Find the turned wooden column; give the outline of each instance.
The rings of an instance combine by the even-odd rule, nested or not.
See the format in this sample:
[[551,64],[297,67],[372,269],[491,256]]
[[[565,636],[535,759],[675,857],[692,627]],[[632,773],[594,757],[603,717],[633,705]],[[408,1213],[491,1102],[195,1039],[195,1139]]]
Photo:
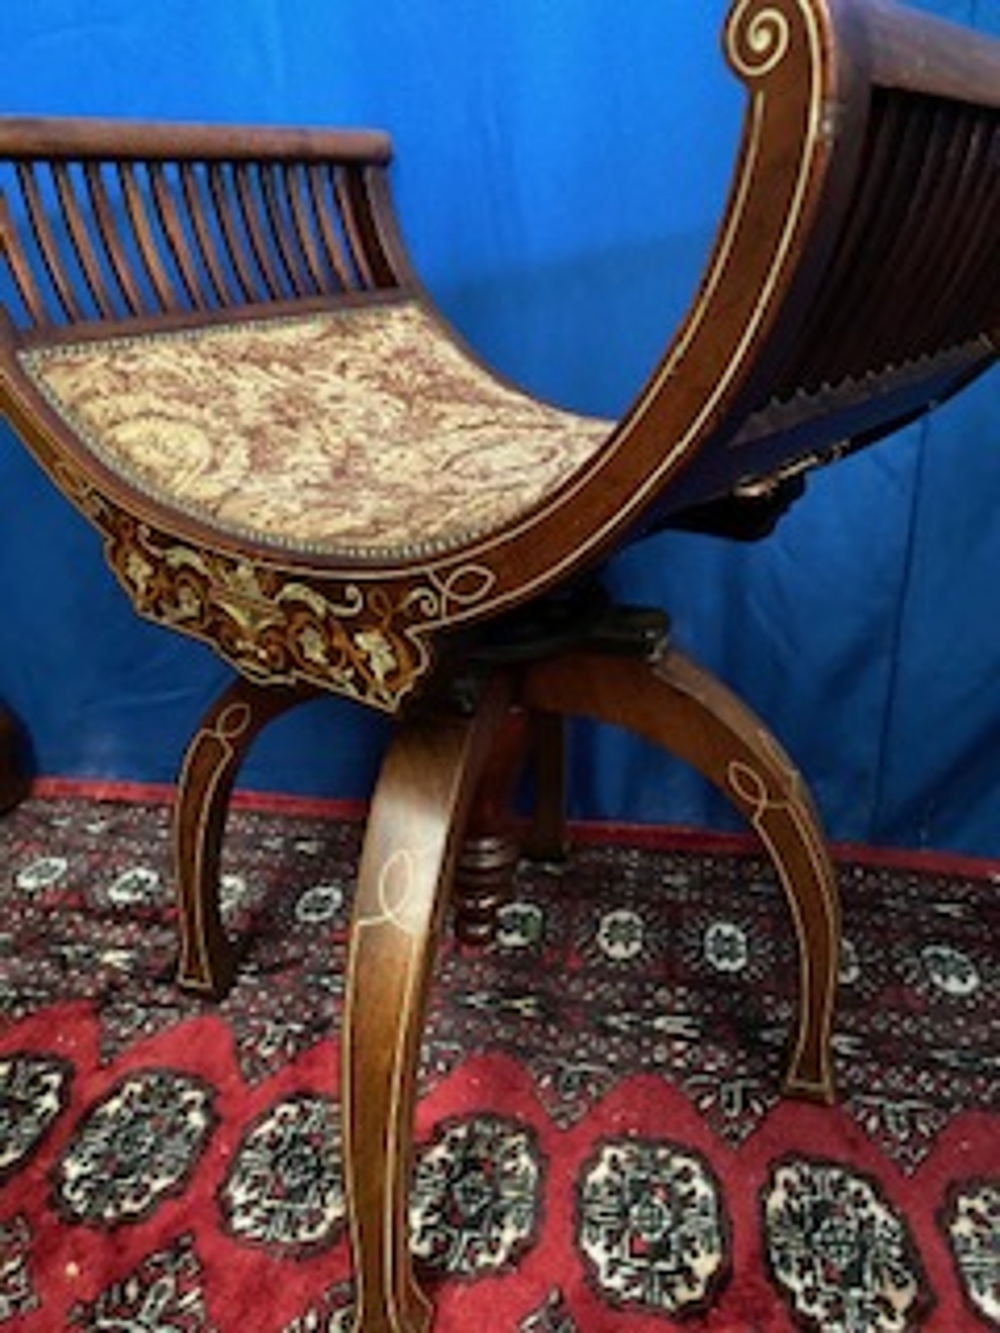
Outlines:
[[509,888],[519,859],[521,843],[513,812],[513,798],[518,779],[523,769],[528,738],[527,720],[523,710],[510,710],[494,744],[486,769],[477,787],[455,873],[454,889],[455,933],[463,943],[484,944],[494,937],[497,910]]
[[[564,860],[568,849],[565,811],[566,791],[564,719],[556,714],[518,708],[512,709],[494,746],[486,772],[477,790],[455,875],[455,933],[466,944],[487,944],[494,936],[497,911],[507,896],[521,856],[534,861],[557,862]],[[516,815],[515,804],[518,782],[528,768],[532,778],[532,812],[527,822]]]

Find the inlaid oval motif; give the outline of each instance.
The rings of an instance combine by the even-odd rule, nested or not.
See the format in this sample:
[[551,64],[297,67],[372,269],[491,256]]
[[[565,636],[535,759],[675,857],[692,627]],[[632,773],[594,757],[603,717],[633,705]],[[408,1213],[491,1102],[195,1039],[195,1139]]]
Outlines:
[[705,930],[703,944],[705,958],[715,971],[734,974],[745,970],[750,960],[750,946],[745,929],[735,922],[726,920],[715,920]]
[[37,859],[17,872],[14,882],[18,888],[30,894],[40,892],[55,885],[66,873],[69,863],[64,856],[46,856]]
[[596,936],[597,943],[603,954],[612,962],[626,962],[636,958],[642,953],[645,940],[645,928],[643,919],[640,914],[629,909],[616,909],[603,915],[599,923]]
[[141,866],[134,866],[122,872],[107,886],[107,898],[112,904],[120,906],[131,906],[144,903],[151,904],[157,901],[161,892],[161,879],[157,872],[149,868]]
[[973,960],[965,953],[951,946],[938,944],[926,946],[921,952],[921,958],[931,983],[941,992],[953,998],[965,998],[977,992],[981,984],[980,974]]
[[342,910],[345,899],[344,888],[338,884],[319,884],[305,890],[299,897],[295,906],[295,916],[298,921],[307,925],[316,924],[334,919]]

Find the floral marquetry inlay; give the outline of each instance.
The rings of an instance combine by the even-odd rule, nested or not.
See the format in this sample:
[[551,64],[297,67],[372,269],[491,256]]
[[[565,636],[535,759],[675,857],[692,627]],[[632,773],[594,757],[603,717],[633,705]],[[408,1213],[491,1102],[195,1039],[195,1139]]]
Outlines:
[[496,582],[491,571],[479,565],[462,565],[443,572],[427,569],[411,581],[386,587],[375,582],[306,578],[264,563],[183,543],[123,513],[77,478],[65,488],[105,535],[106,555],[139,614],[210,644],[245,676],[272,684],[301,682],[346,696],[393,713],[428,673],[432,664],[427,635],[488,597]]

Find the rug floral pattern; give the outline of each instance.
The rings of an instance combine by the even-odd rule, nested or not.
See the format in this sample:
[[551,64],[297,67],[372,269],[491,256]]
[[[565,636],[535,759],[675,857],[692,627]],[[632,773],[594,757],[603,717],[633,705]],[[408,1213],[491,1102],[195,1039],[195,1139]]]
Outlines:
[[[784,904],[765,861],[754,854],[584,844],[565,868],[522,867],[489,948],[442,946],[424,1049],[411,1213],[413,1253],[437,1305],[439,1333],[593,1333],[684,1329],[948,1331],[1000,1328],[1000,889],[990,878],[858,863],[842,866],[846,937],[835,1043],[840,1102],[832,1109],[782,1101],[779,1080],[793,1012],[794,957]],[[177,993],[171,978],[174,948],[165,809],[67,798],[30,801],[0,824],[0,1330],[115,1329],[138,1333],[308,1333],[351,1329],[352,1296],[336,1095],[343,954],[360,831],[353,824],[238,809],[230,818],[223,885],[226,922],[244,947],[237,986],[219,1007]]]

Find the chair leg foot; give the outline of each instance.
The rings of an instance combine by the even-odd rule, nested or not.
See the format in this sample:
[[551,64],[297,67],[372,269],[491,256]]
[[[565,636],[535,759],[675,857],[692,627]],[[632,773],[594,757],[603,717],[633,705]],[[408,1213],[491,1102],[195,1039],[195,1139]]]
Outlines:
[[522,698],[528,707],[569,715],[581,714],[624,727],[669,750],[711,780],[758,832],[774,866],[788,903],[796,935],[799,960],[799,1001],[797,1025],[783,1087],[788,1094],[829,1102],[834,1096],[831,1043],[840,935],[839,895],[823,832],[802,779],[764,724],[717,680],[672,649],[653,661],[576,653],[534,665],[526,671]]
[[257,734],[270,720],[313,695],[312,690],[264,686],[239,678],[210,706],[187,749],[175,796],[173,816],[173,857],[180,941],[176,983],[186,991],[221,1000],[233,984],[237,960],[222,923],[219,898],[219,873],[223,837],[230,796],[239,768]]
[[422,1333],[431,1326],[432,1310],[415,1281],[410,1255],[407,1217],[418,1056],[433,949],[476,785],[507,711],[506,686],[497,680],[472,717],[454,715],[417,716],[402,725],[387,754],[371,807],[361,860],[349,950],[343,1037],[344,1170],[349,1203],[356,1290],[355,1333]]

